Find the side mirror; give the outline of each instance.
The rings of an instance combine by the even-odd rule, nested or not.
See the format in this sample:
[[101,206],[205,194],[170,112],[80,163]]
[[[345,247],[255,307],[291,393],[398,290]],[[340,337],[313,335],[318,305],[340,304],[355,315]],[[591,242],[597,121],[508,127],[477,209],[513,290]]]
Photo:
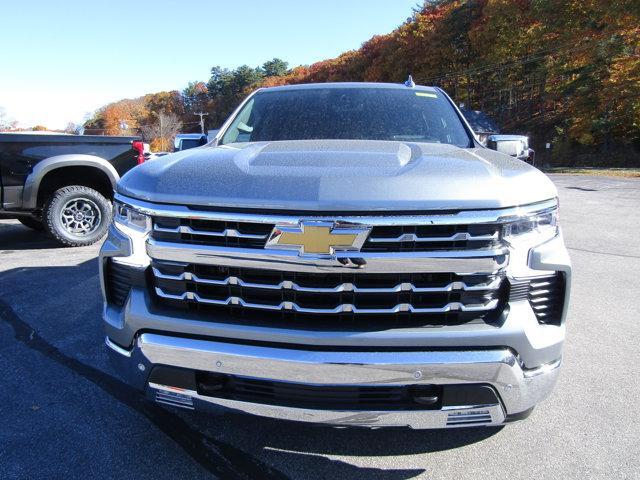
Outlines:
[[528,137],[520,135],[490,135],[487,142],[487,147],[494,150],[504,153],[522,160],[529,159]]

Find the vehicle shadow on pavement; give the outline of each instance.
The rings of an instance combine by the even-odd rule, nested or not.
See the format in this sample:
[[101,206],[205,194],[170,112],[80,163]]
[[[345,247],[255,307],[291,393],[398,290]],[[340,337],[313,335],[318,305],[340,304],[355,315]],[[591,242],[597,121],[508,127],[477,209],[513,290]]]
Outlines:
[[[204,414],[164,408],[146,399],[143,394],[123,382],[104,359],[102,329],[99,319],[101,308],[97,262],[95,257],[78,265],[63,267],[38,267],[16,268],[0,272],[0,324],[9,326],[17,343],[44,356],[47,360],[72,372],[78,377],[78,382],[89,381],[125,407],[147,419],[154,435],[165,434],[197,463],[216,476],[223,478],[256,478],[275,479],[290,478],[278,468],[285,465],[288,473],[296,471],[295,477],[408,479],[424,473],[424,468],[386,469],[355,465],[326,457],[334,455],[357,457],[390,457],[427,453],[456,448],[484,440],[501,430],[492,428],[426,431],[397,428],[374,429],[333,427],[260,418],[221,410],[220,414]],[[79,284],[87,294],[84,305],[73,311],[64,300]],[[96,431],[105,427],[97,418],[86,418],[87,424],[95,425]],[[47,292],[34,303],[33,292]],[[25,382],[22,395],[29,396],[29,382]],[[132,441],[130,452],[135,455],[138,446]]]
[[[441,451],[472,444],[486,439],[501,431],[503,427],[489,427],[428,430],[416,430],[404,427],[392,427],[378,428],[334,426],[257,417],[220,409],[220,415],[202,413],[198,413],[198,424],[207,425],[207,416],[215,420],[215,425],[208,425],[213,428],[220,422],[226,423],[225,427],[250,432],[258,447],[272,448],[290,451],[296,451],[327,455],[372,456],[408,455]],[[329,437],[332,441],[327,443]]]
[[228,436],[225,440],[242,446],[243,450],[256,456],[266,457],[275,465],[298,465],[296,470],[301,472],[300,477],[313,478],[312,472],[322,472],[322,478],[359,478],[410,479],[429,472],[428,468],[384,469],[354,465],[329,457],[335,456],[362,457],[365,462],[368,457],[398,457],[425,454],[454,449],[480,442],[500,432],[505,427],[490,427],[431,430],[416,430],[401,427],[381,428],[339,427],[307,423],[276,420],[245,415],[241,413],[221,411],[220,416],[209,413],[192,413],[180,415],[188,415],[209,434],[222,430]]
[[37,231],[24,226],[16,221],[15,223],[4,221],[0,223],[0,249],[13,251],[20,250],[38,249],[61,248],[59,244],[51,237],[43,231]]

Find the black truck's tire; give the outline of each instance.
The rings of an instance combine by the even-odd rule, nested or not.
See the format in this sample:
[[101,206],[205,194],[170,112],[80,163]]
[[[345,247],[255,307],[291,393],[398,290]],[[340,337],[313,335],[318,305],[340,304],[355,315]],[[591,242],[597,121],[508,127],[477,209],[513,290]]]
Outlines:
[[62,245],[72,247],[90,245],[97,242],[106,234],[111,218],[111,202],[94,189],[84,186],[72,185],[58,189],[44,202],[43,217],[46,230]]
[[33,217],[19,217],[18,220],[20,223],[29,228],[38,231],[43,231],[45,228],[43,221],[41,219],[37,219]]

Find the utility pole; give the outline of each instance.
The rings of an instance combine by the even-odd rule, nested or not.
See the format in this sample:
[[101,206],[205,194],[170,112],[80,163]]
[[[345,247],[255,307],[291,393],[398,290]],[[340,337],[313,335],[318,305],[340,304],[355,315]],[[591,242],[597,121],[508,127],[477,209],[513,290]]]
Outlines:
[[196,112],[198,113],[194,113],[194,115],[198,115],[200,117],[200,121],[201,133],[203,134],[205,133],[204,122],[204,116],[207,116],[208,114],[209,113],[201,112]]

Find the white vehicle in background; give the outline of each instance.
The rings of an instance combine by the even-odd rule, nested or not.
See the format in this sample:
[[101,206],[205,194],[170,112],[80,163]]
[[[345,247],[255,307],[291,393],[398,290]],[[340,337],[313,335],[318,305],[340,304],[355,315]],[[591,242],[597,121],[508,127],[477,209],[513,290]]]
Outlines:
[[485,113],[481,111],[473,110],[461,106],[460,110],[479,142],[486,147],[499,151],[523,160],[535,166],[535,151],[529,147],[529,137],[524,135],[509,135],[501,134],[498,125]]

